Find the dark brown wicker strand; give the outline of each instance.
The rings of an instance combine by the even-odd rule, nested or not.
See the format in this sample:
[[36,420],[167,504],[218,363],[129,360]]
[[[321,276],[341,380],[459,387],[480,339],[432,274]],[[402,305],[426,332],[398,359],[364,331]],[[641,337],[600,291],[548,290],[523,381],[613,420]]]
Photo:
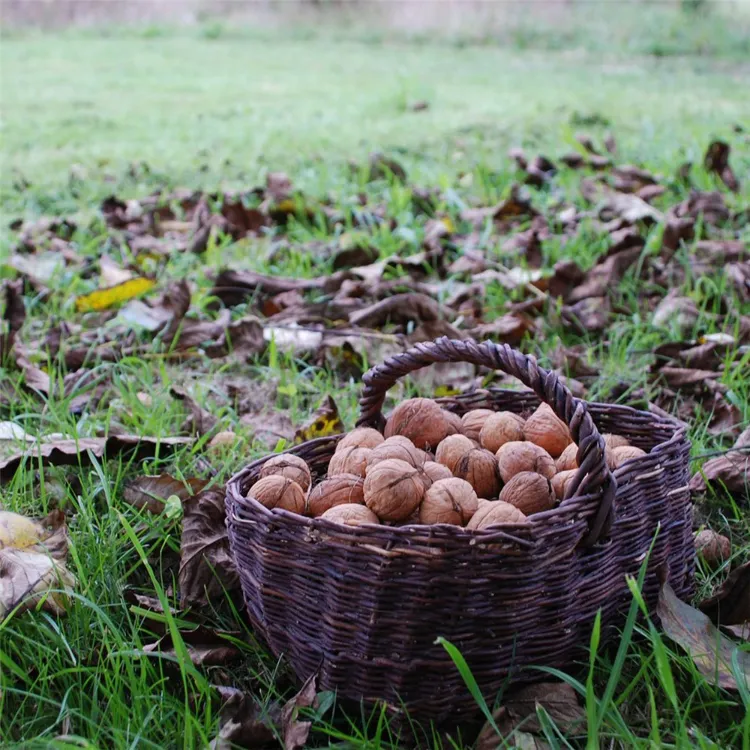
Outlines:
[[[556,509],[531,516],[526,523],[473,532],[455,526],[375,525],[351,528],[264,507],[247,495],[269,456],[253,463],[229,481],[226,501],[229,536],[250,618],[276,655],[284,654],[301,680],[319,670],[319,686],[355,700],[384,701],[395,710],[403,703],[418,719],[459,720],[476,714],[476,705],[446,652],[434,642],[439,634],[460,648],[488,701],[506,682],[539,680],[541,673],[524,668],[536,664],[565,669],[585,657],[594,618],[600,610],[603,644],[621,627],[631,597],[625,577],[637,574],[653,541],[643,596],[653,611],[658,595],[660,567],[666,566],[670,583],[680,597],[691,594],[694,559],[688,479],[689,442],[678,422],[628,407],[581,402],[570,395],[555,376],[507,347],[442,339],[432,344],[421,344],[366,373],[360,424],[381,425],[384,394],[397,378],[431,362],[465,360],[512,373],[533,390],[515,391],[493,388],[435,401],[458,415],[479,407],[528,414],[544,399],[551,404],[579,442],[578,487]],[[649,453],[610,473],[604,463],[601,432],[615,432]],[[305,458],[316,478],[323,477],[340,436],[310,441],[287,451]]]

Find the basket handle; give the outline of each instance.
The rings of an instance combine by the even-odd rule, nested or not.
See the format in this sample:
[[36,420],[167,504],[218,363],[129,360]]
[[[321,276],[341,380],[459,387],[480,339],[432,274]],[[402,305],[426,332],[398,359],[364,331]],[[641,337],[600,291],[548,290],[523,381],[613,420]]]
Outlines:
[[382,431],[385,423],[382,411],[386,393],[401,377],[434,363],[445,362],[465,362],[503,371],[517,378],[552,408],[558,417],[568,425],[575,443],[579,446],[578,457],[579,470],[567,489],[563,505],[576,495],[600,494],[598,510],[589,521],[589,533],[581,544],[591,546],[607,535],[614,518],[614,501],[616,490],[616,482],[605,460],[605,443],[583,401],[574,397],[556,374],[537,365],[534,359],[515,350],[506,344],[497,344],[491,341],[457,340],[442,337],[434,341],[420,343],[372,368],[363,375],[364,390],[360,399],[360,417],[356,426],[373,426]]

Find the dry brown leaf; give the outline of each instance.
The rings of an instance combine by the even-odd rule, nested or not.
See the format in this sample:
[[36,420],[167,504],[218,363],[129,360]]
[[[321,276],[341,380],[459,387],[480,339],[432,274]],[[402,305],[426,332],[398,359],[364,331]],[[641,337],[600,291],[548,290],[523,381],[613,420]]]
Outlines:
[[711,596],[700,603],[699,608],[715,624],[724,626],[739,625],[750,622],[750,562],[746,562],[731,572],[728,577]]
[[294,443],[302,443],[313,439],[344,433],[344,425],[340,418],[337,405],[332,396],[329,394],[304,425],[297,429],[294,438]]
[[350,325],[368,328],[378,328],[383,326],[387,323],[404,324],[412,321],[416,322],[433,321],[442,318],[450,318],[448,311],[442,309],[438,302],[424,294],[411,293],[393,295],[349,315]]
[[96,458],[109,457],[122,453],[133,453],[139,459],[154,455],[157,451],[162,455],[178,447],[191,444],[194,440],[184,437],[169,437],[161,438],[120,434],[102,438],[59,439],[40,440],[33,443],[24,452],[14,454],[0,460],[0,479],[10,479],[22,463],[32,461],[36,467],[41,460],[42,465],[65,465],[74,464],[87,465],[90,460],[89,453]]
[[547,744],[533,735],[543,732],[537,716],[538,707],[542,706],[558,728],[565,733],[574,732],[582,726],[585,720],[585,713],[580,705],[576,691],[567,683],[550,683],[546,682],[526,686],[514,690],[503,696],[502,704],[493,714],[493,718],[502,736],[498,735],[489,723],[485,724],[477,739],[476,746],[477,750],[493,750],[505,746],[502,739],[509,739],[511,747],[543,747]]
[[234,687],[213,685],[222,701],[220,712],[221,720],[219,731],[215,739],[209,745],[210,750],[230,750],[237,747],[258,750],[275,741],[276,735],[273,726],[280,721],[280,709],[274,704],[262,712],[255,698]]
[[300,708],[309,708],[314,706],[316,701],[316,684],[317,674],[313,675],[307,679],[298,693],[283,706],[281,713],[281,730],[283,737],[284,750],[300,750],[306,746],[311,726],[311,721],[303,721],[299,719]]
[[[241,654],[240,649],[231,642],[232,638],[237,639],[241,637],[241,631],[219,631],[203,626],[199,626],[191,630],[179,631],[189,657],[193,664],[199,667],[225,665],[239,658]],[[171,635],[168,631],[161,639],[154,643],[144,645],[143,651],[147,653],[158,653],[174,659],[178,657],[178,653],[175,649]]]
[[744,680],[746,686],[750,678],[750,653],[743,651],[733,642],[721,634],[705,614],[678,599],[668,583],[664,583],[660,591],[656,612],[666,635],[677,643],[689,653],[697,668],[710,683],[728,689],[737,690],[738,688],[732,669],[732,660],[736,657],[740,675]]
[[202,436],[207,434],[214,430],[218,423],[218,419],[212,415],[209,411],[200,406],[185,388],[174,385],[170,387],[170,394],[175,398],[184,402],[190,411],[190,415],[182,426],[182,430],[193,435]]
[[171,496],[176,496],[183,502],[203,489],[207,482],[197,478],[193,478],[183,481],[175,478],[168,474],[159,474],[161,475],[140,476],[128,483],[123,490],[123,498],[129,504],[154,514],[161,514],[164,510],[166,501]]
[[707,171],[716,174],[729,189],[734,192],[739,192],[739,182],[732,169],[729,164],[730,146],[725,142],[718,140],[711,143],[708,147],[704,159],[704,165]]
[[642,245],[637,245],[628,249],[607,256],[586,273],[584,280],[569,293],[567,300],[572,304],[588,298],[604,296],[614,290],[629,268],[637,261],[641,254]]
[[185,501],[181,545],[181,559],[178,577],[181,603],[183,607],[206,604],[211,600],[224,598],[226,591],[230,596],[239,590],[239,577],[229,549],[229,542],[225,522],[224,487],[206,489]]
[[209,357],[219,357],[231,355],[242,361],[246,361],[250,358],[258,355],[265,351],[267,344],[264,334],[264,328],[259,319],[253,316],[246,316],[226,326],[217,341],[205,349]]
[[2,313],[0,317],[0,366],[11,356],[16,336],[24,324],[25,318],[25,308],[23,300],[21,282],[6,282],[0,286],[0,309]]
[[0,620],[17,607],[22,611],[32,608],[40,603],[46,609],[57,615],[64,614],[69,594],[76,582],[74,576],[68,571],[63,562],[56,561],[51,555],[44,551],[35,551],[34,548],[22,549],[7,547],[0,549]]
[[708,485],[719,488],[724,487],[730,493],[739,497],[745,496],[750,499],[750,451],[732,451],[724,455],[709,459],[692,478],[689,485],[691,493],[698,493],[705,492]]

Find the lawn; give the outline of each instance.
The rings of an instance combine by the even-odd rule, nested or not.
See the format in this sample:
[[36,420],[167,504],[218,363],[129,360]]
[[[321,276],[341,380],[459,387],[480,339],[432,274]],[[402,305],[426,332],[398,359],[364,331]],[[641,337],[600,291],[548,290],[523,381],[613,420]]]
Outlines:
[[[191,516],[190,481],[217,488],[252,459],[288,445],[331,394],[346,430],[356,422],[361,371],[387,354],[438,331],[507,341],[567,375],[587,400],[656,406],[688,422],[695,471],[729,447],[750,422],[750,271],[748,267],[750,172],[748,62],[735,55],[658,56],[583,44],[566,50],[423,38],[237,30],[207,29],[8,34],[0,47],[3,163],[0,280],[20,279],[25,319],[0,369],[0,508],[36,518],[61,509],[70,535],[66,565],[77,580],[65,615],[43,608],[0,616],[0,742],[7,748],[203,748],[227,725],[214,685],[246,692],[240,715],[271,723],[300,685],[254,636],[231,591],[180,598],[181,521]],[[522,738],[556,747],[750,747],[750,688],[718,688],[675,643],[637,613],[637,600],[617,653],[602,649],[565,678],[580,694],[585,720],[579,724],[544,718]],[[696,603],[750,557],[746,484],[695,493],[695,530],[707,526],[731,540],[731,556],[714,567],[698,559]],[[580,322],[585,311],[551,295],[543,283],[559,261],[576,261],[584,275],[597,268],[619,232],[631,228],[637,256],[597,296],[606,320]],[[323,696],[310,714],[309,746],[384,748],[405,745],[384,715]],[[662,191],[649,200],[657,213],[613,226],[593,210],[586,186],[600,176],[614,179],[613,165],[639,165]],[[259,233],[237,231],[228,215],[193,253],[196,203],[168,196],[178,187],[209,193],[239,190],[266,227]],[[10,421],[30,435],[109,440],[106,447],[62,465],[36,459],[5,467],[5,459],[25,447],[6,427]],[[507,154],[512,146],[556,161],[557,171],[520,188],[535,209],[474,223],[467,209],[513,201],[513,185],[527,181],[527,171]],[[337,278],[341,251],[360,249],[371,263],[398,256],[356,300],[313,280]],[[717,220],[695,215],[693,237],[686,234],[665,254],[664,230],[670,209],[689,200],[692,191],[718,191],[725,211]],[[383,296],[418,291],[434,300],[437,320],[415,311],[358,326],[346,317]],[[310,281],[308,288],[271,295],[256,285],[234,300],[214,280],[226,269]],[[80,299],[125,277],[147,279],[146,307],[128,299],[87,312]],[[434,395],[477,385],[465,370],[443,369],[436,379],[419,378],[391,394],[389,408],[406,394]],[[472,747],[482,720],[477,725],[416,730],[419,747]],[[716,138],[728,144],[737,190],[702,165],[706,148]],[[176,480],[150,510],[132,499],[138,477],[165,474]],[[135,454],[115,445],[120,434],[183,439],[183,443]],[[170,208],[171,229],[147,227],[148,195],[157,190]],[[122,224],[100,208],[109,195],[141,202]],[[405,168],[408,178],[366,166],[371,152],[384,152]],[[528,236],[513,249],[506,242],[532,230],[536,211],[546,223],[534,253]],[[70,217],[75,230],[30,226],[40,216]],[[283,169],[293,184],[291,208],[272,186]],[[654,311],[669,291],[683,307],[657,319]],[[735,245],[706,261],[700,239]],[[213,194],[204,209],[218,215],[234,198]],[[701,365],[684,364],[683,351],[704,345]],[[563,167],[559,157],[572,151],[586,164],[580,169]],[[204,333],[182,348],[182,331],[201,325]],[[189,303],[178,315],[174,303],[184,279]],[[611,162],[598,167],[580,134]],[[664,365],[703,372],[683,381]],[[260,747],[266,736],[256,725],[254,738],[239,746]],[[560,213],[571,206],[576,217],[567,227]],[[685,161],[694,164],[688,179],[677,174]]]

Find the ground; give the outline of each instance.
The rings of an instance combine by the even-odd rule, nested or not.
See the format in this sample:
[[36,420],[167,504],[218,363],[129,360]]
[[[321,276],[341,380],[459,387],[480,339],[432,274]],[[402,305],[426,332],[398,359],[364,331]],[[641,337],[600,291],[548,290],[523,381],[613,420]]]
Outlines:
[[[179,359],[144,329],[128,340],[136,353],[86,363],[89,379],[62,381],[70,365],[44,355],[44,337],[66,323],[77,346],[90,332],[115,340],[131,323],[111,312],[84,312],[75,300],[100,286],[102,254],[157,281],[149,300],[183,279],[190,281],[189,321],[217,321],[215,275],[225,268],[307,279],[334,274],[330,247],[373,247],[376,259],[420,253],[432,218],[447,219],[450,260],[459,259],[472,228],[464,209],[506,201],[526,175],[507,154],[511,146],[554,159],[572,150],[589,158],[576,135],[584,132],[602,153],[608,133],[616,138],[616,164],[638,164],[668,188],[653,204],[664,213],[696,190],[719,190],[733,218],[706,229],[705,237],[748,244],[750,229],[742,215],[750,196],[749,104],[743,86],[750,72],[735,36],[726,36],[729,53],[671,55],[683,38],[670,36],[662,47],[602,50],[600,44],[553,50],[519,39],[514,46],[436,39],[387,40],[380,34],[348,40],[337,34],[229,33],[220,24],[197,31],[14,33],[2,41],[3,217],[0,278],[22,278],[26,319],[16,342],[30,350],[31,364],[53,378],[46,391],[29,384],[30,371],[12,357],[1,371],[0,421],[12,421],[32,435],[99,436],[118,432],[159,437],[197,435],[196,443],[143,460],[118,452],[70,467],[26,463],[4,477],[0,498],[5,509],[37,517],[62,508],[71,535],[67,564],[78,581],[66,615],[16,613],[0,622],[0,734],[7,747],[204,747],[215,736],[220,719],[212,683],[245,688],[264,709],[295,693],[290,675],[253,637],[242,615],[220,596],[198,612],[206,628],[230,631],[240,659],[197,667],[143,650],[166,631],[189,630],[192,615],[156,613],[138,594],[179,605],[180,510],[149,513],[125,500],[124,488],[138,476],[169,473],[179,480],[210,479],[218,486],[249,461],[285,443],[260,439],[256,415],[268,404],[285,417],[278,434],[304,423],[330,393],[348,430],[355,422],[360,371],[337,350],[261,345],[249,356],[206,357],[204,342]],[[655,278],[640,271],[663,253],[663,222],[638,221],[643,255],[604,295],[613,305],[605,326],[570,327],[553,302],[513,344],[554,367],[556,350],[580,346],[589,374],[579,375],[567,359],[562,369],[580,378],[587,399],[658,405],[688,421],[694,471],[712,454],[726,450],[750,420],[746,319],[750,298],[725,275],[724,261],[691,273],[697,250],[689,238],[678,247],[679,274]],[[736,747],[750,743],[749,692],[716,688],[675,644],[643,621],[629,624],[620,654],[599,653],[583,690],[589,729],[543,730],[552,747]],[[142,199],[154,190],[250,190],[283,169],[299,192],[290,220],[274,221],[270,239],[213,234],[204,253],[141,254],[121,243],[98,214],[102,198]],[[598,172],[561,169],[553,181],[523,188],[554,227],[537,261],[501,250],[507,234],[529,229],[529,216],[503,226],[484,248],[494,261],[550,273],[556,261],[572,258],[588,272],[608,248],[610,228],[583,219],[566,242],[554,218],[563,205],[586,206],[580,180]],[[749,557],[750,531],[741,498],[722,490],[701,499],[695,520],[732,539],[732,560],[713,570],[699,562],[697,601]],[[718,402],[674,382],[670,401],[653,352],[709,342],[717,333],[730,333],[717,363],[695,367],[716,370]],[[66,241],[79,257],[50,268],[43,246],[32,248],[32,268],[13,262],[19,235],[8,222],[42,216],[72,216],[80,228]],[[314,721],[309,743],[345,747],[398,746],[377,713],[365,718],[329,705]],[[489,335],[503,339],[490,325],[526,298],[526,291],[489,281],[478,304]],[[736,192],[702,166],[706,147],[717,138],[731,145],[730,163],[740,184]],[[695,316],[654,325],[653,307],[669,290],[693,302]],[[366,166],[352,172],[349,161],[363,165],[372,151],[386,152],[408,171],[406,184],[388,174],[369,181]],[[419,734],[421,746],[471,747],[477,727]],[[450,310],[447,302],[463,277],[458,272],[435,292],[459,334],[474,331],[466,309]],[[404,324],[372,326],[390,346],[394,333],[415,340],[419,315]],[[257,299],[230,306],[231,320],[280,310]],[[180,385],[208,412],[184,425],[191,407],[169,391]],[[347,217],[333,228],[314,207],[325,199]],[[356,226],[357,191],[363,192],[371,226]],[[228,446],[208,449],[208,443],[220,428],[237,436]],[[424,211],[417,188],[438,188],[437,201]],[[675,176],[685,161],[694,163],[689,185]],[[319,287],[303,294],[307,304],[328,299]],[[433,383],[418,381],[412,391],[432,395]],[[376,360],[387,347],[382,343],[364,351]],[[696,53],[692,31],[685,51]],[[450,373],[461,387],[466,374]]]

